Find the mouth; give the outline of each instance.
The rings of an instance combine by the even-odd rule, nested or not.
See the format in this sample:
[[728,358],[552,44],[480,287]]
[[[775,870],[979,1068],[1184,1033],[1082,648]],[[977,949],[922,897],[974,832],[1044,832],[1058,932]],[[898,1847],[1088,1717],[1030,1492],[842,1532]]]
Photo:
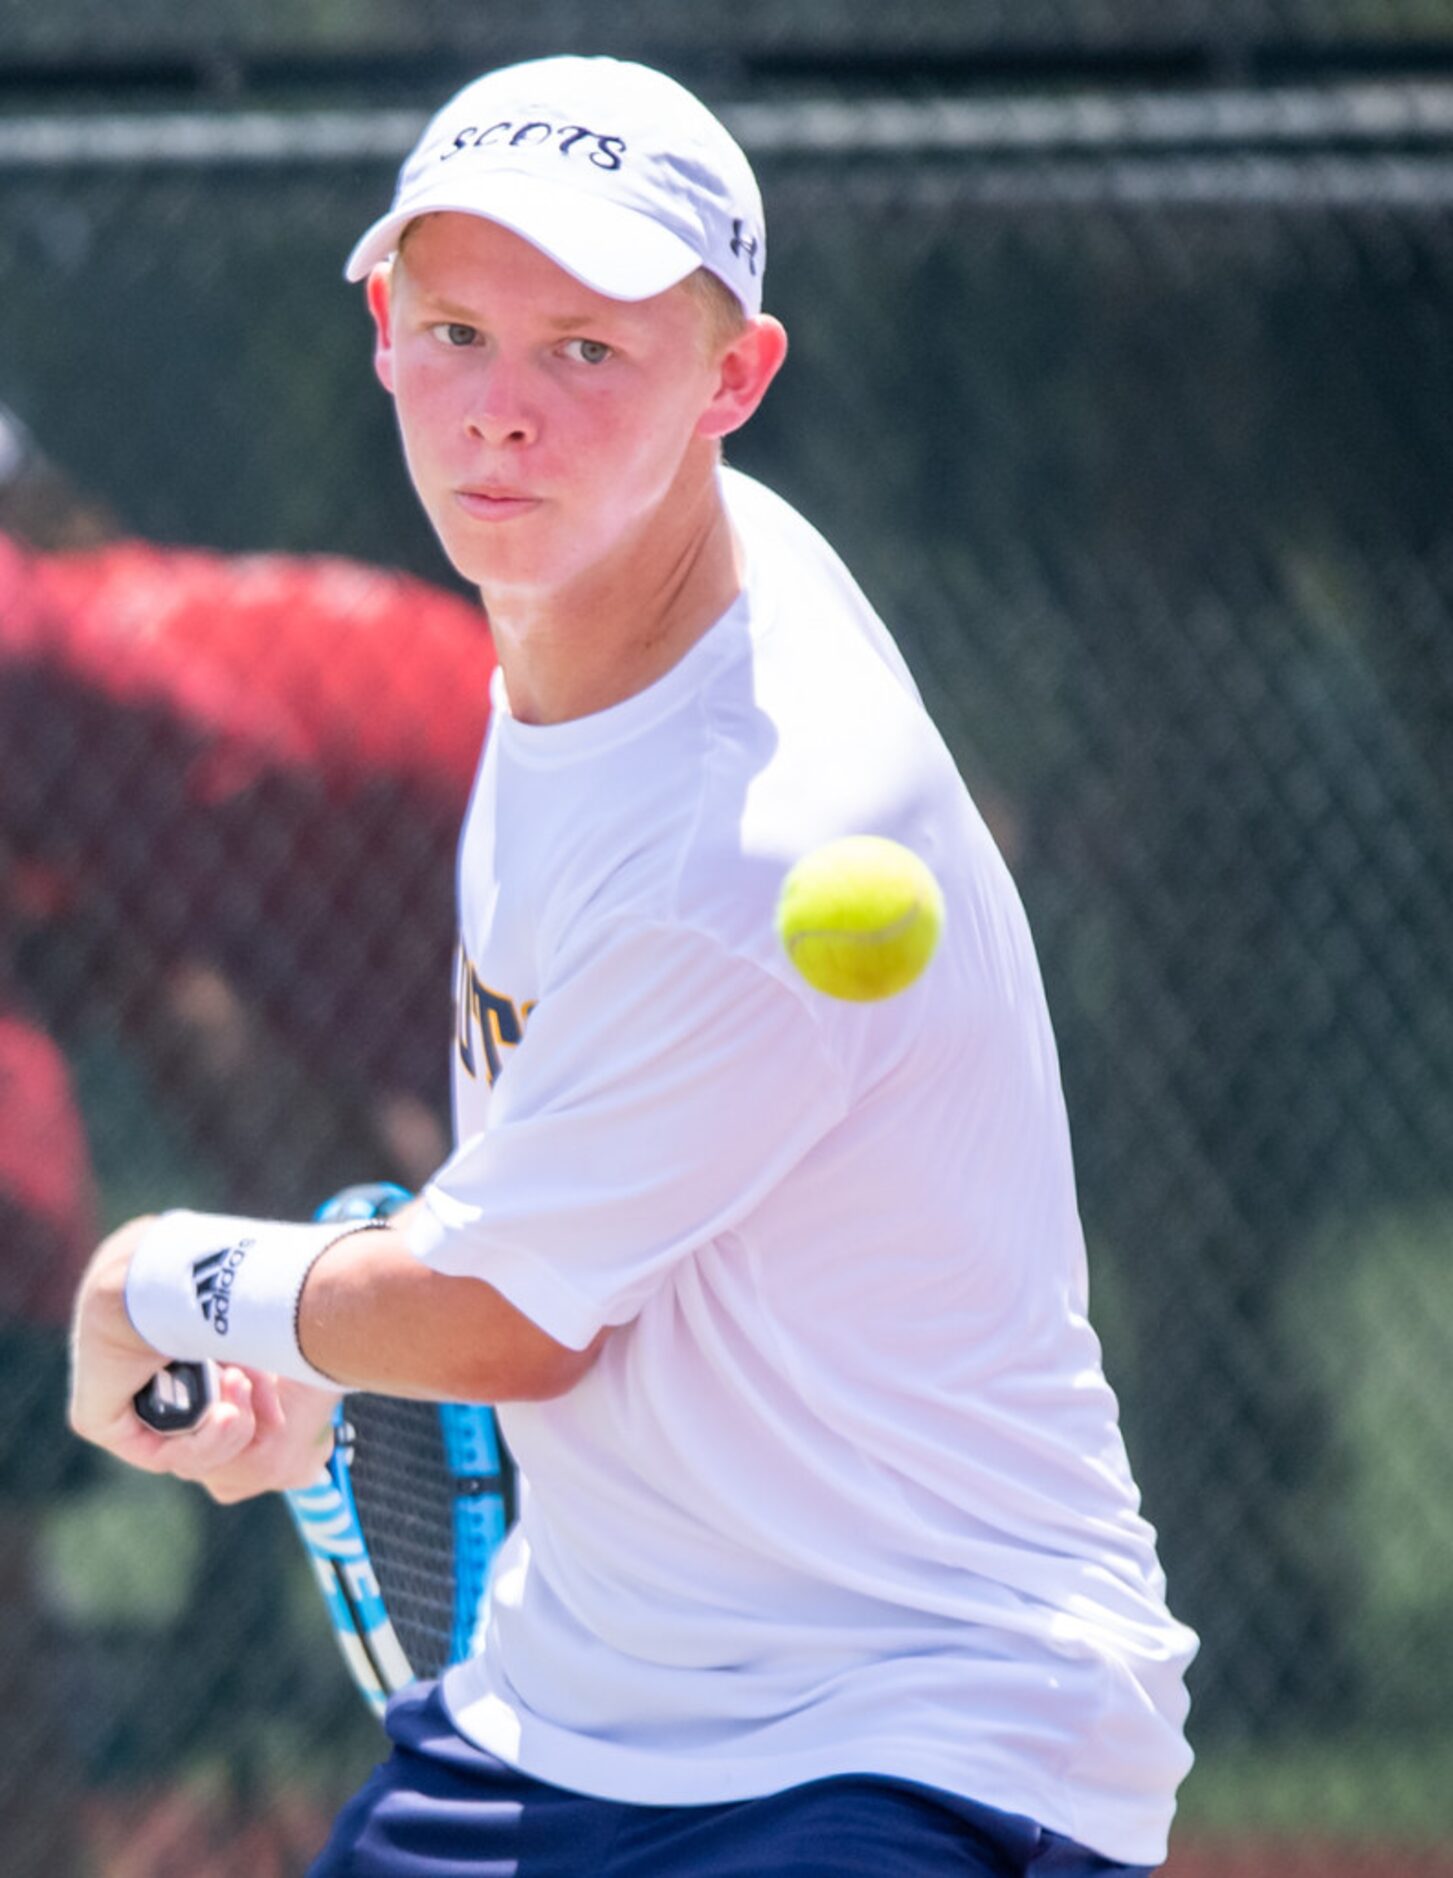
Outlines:
[[523,490],[504,485],[480,485],[457,489],[454,493],[455,502],[465,513],[477,519],[492,520],[505,520],[528,512],[539,506],[541,499]]

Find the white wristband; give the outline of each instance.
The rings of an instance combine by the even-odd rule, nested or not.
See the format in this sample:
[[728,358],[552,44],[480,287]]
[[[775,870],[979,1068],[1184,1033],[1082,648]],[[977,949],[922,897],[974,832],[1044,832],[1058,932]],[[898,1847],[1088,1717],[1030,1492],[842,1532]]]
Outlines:
[[317,1257],[346,1236],[386,1224],[383,1220],[298,1224],[176,1210],[163,1214],[144,1234],[134,1253],[125,1281],[124,1306],[138,1334],[169,1359],[226,1361],[335,1390],[342,1386],[314,1367],[301,1352],[296,1321],[304,1282]]

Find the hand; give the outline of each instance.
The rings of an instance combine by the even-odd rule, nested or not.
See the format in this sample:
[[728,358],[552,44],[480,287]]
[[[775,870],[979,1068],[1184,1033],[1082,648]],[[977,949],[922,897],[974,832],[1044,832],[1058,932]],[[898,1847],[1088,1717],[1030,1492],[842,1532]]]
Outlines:
[[[289,1379],[231,1366],[218,1366],[218,1396],[197,1429],[189,1434],[164,1438],[166,1471],[197,1481],[219,1504],[230,1504],[262,1493],[311,1486],[321,1478],[333,1446],[332,1418],[339,1394]],[[207,1444],[207,1431],[212,1419],[230,1414],[226,1444]]]
[[134,1414],[133,1397],[164,1365],[166,1359],[137,1335],[124,1306],[124,1282],[137,1245],[153,1220],[148,1216],[134,1220],[111,1234],[95,1252],[79,1285],[72,1323],[69,1422],[74,1433],[137,1466],[147,1466],[164,1444],[164,1438],[144,1426]]
[[137,1468],[200,1481],[219,1501],[230,1502],[261,1492],[313,1483],[328,1458],[335,1393],[228,1365],[218,1365],[218,1396],[197,1428],[189,1434],[164,1436],[146,1427],[135,1414],[132,1397],[164,1366],[167,1359],[137,1335],[124,1308],[124,1284],[135,1247],[152,1220],[142,1217],[115,1231],[97,1250],[80,1285],[73,1325],[69,1422],[74,1432]]

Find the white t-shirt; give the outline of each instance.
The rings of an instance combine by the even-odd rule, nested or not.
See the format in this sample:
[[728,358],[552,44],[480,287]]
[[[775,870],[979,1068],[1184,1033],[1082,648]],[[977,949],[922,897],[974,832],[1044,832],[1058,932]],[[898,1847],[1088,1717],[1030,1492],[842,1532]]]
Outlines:
[[[445,1696],[462,1733],[538,1778],[585,1793],[644,1803],[715,1803],[854,1771],[913,1779],[1025,1815],[1119,1860],[1158,1863],[1188,1752],[1183,1675],[1196,1639],[1171,1617],[1086,1311],[1086,1272],[1057,1059],[1031,939],[1014,886],[884,627],[821,536],[762,486],[724,470],[722,483],[749,569],[740,599],[659,683],[598,715],[543,728],[514,721],[502,685],[461,845],[455,1153],[427,1188],[412,1246],[435,1269],[485,1278],[559,1342],[581,1349],[603,1325],[618,1327],[584,1381],[560,1398],[500,1413],[524,1481],[521,1519],[499,1555],[474,1657],[447,1674]],[[772,911],[786,869],[820,841],[862,831],[893,836],[924,857],[942,882],[948,914],[941,950],[914,988],[878,1005],[835,1002],[807,988],[777,949]]]

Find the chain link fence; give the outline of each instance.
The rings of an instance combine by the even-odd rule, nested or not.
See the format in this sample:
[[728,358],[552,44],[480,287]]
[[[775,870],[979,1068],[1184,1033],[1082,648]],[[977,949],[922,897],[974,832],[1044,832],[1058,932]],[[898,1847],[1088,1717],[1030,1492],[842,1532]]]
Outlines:
[[236,0],[212,0],[203,8],[182,0],[129,0],[124,11],[97,0],[53,0],[43,9],[23,0],[0,0],[0,51],[43,72],[57,61],[84,68],[105,61],[176,60],[219,78],[237,57],[277,75],[314,55],[335,61],[454,59],[481,66],[550,51],[605,50],[667,62],[694,59],[725,69],[770,63],[818,71],[834,62],[897,63],[970,59],[981,65],[1031,54],[1057,59],[1109,52],[1140,60],[1172,56],[1210,60],[1327,54],[1365,59],[1370,50],[1446,48],[1453,36],[1448,0],[958,0],[740,0],[727,18],[714,8],[668,0],[626,0],[612,9],[608,28],[582,0],[546,0],[533,16],[484,0]]
[[[731,455],[798,503],[841,546],[890,621],[1019,878],[1041,946],[1075,1127],[1097,1319],[1177,1609],[1204,1637],[1173,1878],[1407,1878],[1453,1871],[1453,1468],[1453,619],[1453,88],[1425,75],[1209,90],[1080,85],[997,96],[764,84],[716,98],[759,164],[772,233],[769,297],[794,339],[787,374]],[[345,1179],[421,1177],[444,1138],[451,864],[490,656],[404,485],[357,298],[338,273],[419,119],[411,108],[305,111],[0,117],[0,396],[25,423],[0,433],[0,1124],[0,1336],[0,1689],[15,1723],[0,1782],[5,1870],[125,1878],[300,1872],[330,1807],[369,1765],[376,1738],[344,1682],[278,1506],[217,1510],[169,1483],[119,1476],[60,1431],[64,1300],[96,1226],[166,1202],[297,1213]],[[968,47],[1207,38],[1207,7],[1037,7],[874,9],[745,7],[739,41],[881,44]],[[1449,36],[1446,6],[1247,5],[1214,16],[1262,40]],[[358,15],[398,34],[415,14],[380,4]]]

